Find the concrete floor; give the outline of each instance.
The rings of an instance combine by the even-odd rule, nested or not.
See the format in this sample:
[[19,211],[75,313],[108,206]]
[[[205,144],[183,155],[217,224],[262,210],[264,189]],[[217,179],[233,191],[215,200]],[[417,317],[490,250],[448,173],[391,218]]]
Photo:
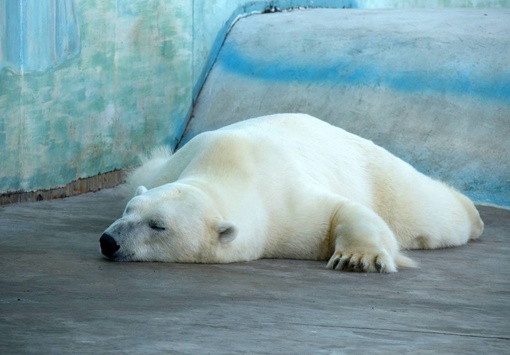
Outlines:
[[124,206],[119,187],[65,199],[4,206],[0,211],[0,354],[104,354],[113,353],[136,354],[176,353],[187,354],[281,353],[285,354],[420,353],[509,354],[510,344],[510,211],[488,207],[479,207],[487,228],[481,240],[460,248],[430,251],[413,251],[408,254],[421,264],[421,269],[405,269],[395,274],[364,274],[326,271],[324,262],[289,260],[262,260],[246,263],[219,265],[199,265],[152,263],[116,263],[105,260],[98,252],[98,240],[104,228],[120,215]]

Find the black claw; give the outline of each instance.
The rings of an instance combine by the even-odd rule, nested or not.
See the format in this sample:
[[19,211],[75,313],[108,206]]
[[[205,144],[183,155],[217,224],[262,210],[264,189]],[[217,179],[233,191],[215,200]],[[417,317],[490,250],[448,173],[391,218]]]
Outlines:
[[345,260],[341,261],[339,269],[340,268],[341,270],[345,270],[348,265],[349,259],[343,259]]
[[356,270],[356,263],[354,262],[350,262],[349,265],[349,270],[354,271]]
[[375,267],[378,272],[381,272],[383,266],[381,262],[378,259],[375,264]]
[[362,271],[365,271],[366,270],[366,266],[364,262],[360,262],[359,266]]
[[340,261],[340,259],[336,259],[333,265],[333,270],[335,270],[338,265]]

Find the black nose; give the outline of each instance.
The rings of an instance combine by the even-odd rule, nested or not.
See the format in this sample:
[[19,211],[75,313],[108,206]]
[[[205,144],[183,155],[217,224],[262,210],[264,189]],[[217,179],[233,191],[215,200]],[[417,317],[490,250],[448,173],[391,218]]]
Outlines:
[[109,235],[105,233],[104,233],[99,240],[100,242],[101,251],[103,255],[109,258],[111,258],[120,247],[116,242],[114,238]]

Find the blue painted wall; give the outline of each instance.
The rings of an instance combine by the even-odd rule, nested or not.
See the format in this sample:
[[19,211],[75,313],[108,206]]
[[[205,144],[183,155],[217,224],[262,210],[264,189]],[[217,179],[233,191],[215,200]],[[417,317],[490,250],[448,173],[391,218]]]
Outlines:
[[2,59],[0,63],[0,68],[7,67],[18,73],[43,72],[62,63],[78,54],[80,49],[79,27],[77,22],[74,4],[73,0],[51,0],[39,1],[22,0],[18,1],[4,1],[3,8],[5,12],[1,22],[3,30],[2,43]]

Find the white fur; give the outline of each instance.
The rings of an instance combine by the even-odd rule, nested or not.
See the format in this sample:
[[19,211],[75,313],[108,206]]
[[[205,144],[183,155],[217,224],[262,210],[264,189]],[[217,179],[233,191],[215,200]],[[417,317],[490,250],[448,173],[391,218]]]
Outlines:
[[145,185],[149,190],[138,189],[139,194],[130,201],[123,216],[105,231],[121,247],[116,254],[107,256],[115,260],[147,260],[208,263],[246,261],[261,258],[289,258],[329,260],[327,267],[347,270],[395,272],[399,266],[414,266],[413,261],[403,255],[399,250],[421,248],[440,248],[460,245],[478,237],[483,232],[483,224],[472,202],[455,190],[418,172],[408,164],[367,140],[304,114],[280,114],[252,119],[198,135],[172,156],[167,150],[155,155],[134,172],[128,180],[130,186]]

